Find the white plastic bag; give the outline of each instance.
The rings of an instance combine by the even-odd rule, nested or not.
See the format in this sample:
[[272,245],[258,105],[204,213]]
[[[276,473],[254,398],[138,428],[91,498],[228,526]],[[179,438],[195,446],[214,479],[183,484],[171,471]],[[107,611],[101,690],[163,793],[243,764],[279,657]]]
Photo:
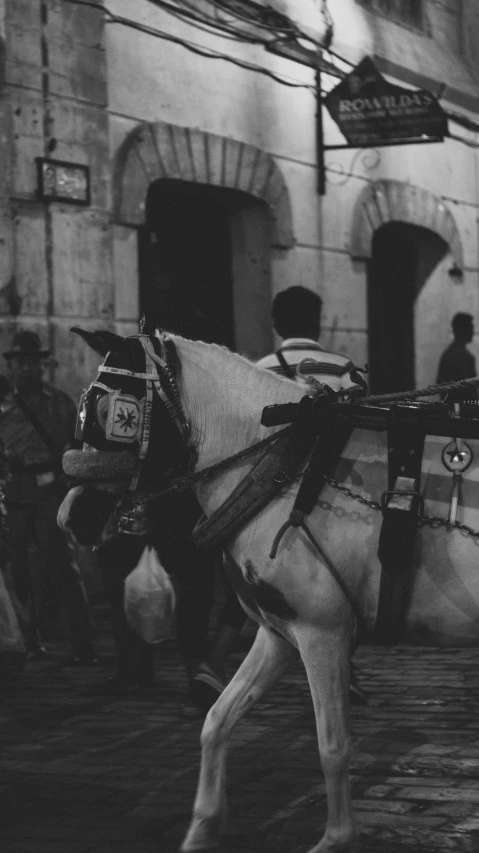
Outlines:
[[135,633],[145,641],[149,643],[157,643],[169,637],[174,630],[176,599],[174,590],[171,580],[162,565],[155,549],[150,547],[146,546],[135,569],[128,575],[125,581],[124,600],[125,613],[130,626]]

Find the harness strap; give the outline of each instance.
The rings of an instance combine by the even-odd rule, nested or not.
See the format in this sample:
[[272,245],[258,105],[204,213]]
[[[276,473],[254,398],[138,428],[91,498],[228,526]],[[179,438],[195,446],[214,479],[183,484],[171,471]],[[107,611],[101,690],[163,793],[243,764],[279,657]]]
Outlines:
[[[180,407],[176,406],[166,393],[161,384],[161,378],[157,373],[152,382],[158,395],[165,407],[169,415],[175,424],[182,436],[186,438],[189,432],[188,425],[183,415]],[[155,353],[151,339],[147,336],[140,336],[140,340],[143,346],[147,363],[147,369],[153,364],[158,364],[162,369],[172,389],[174,384],[169,367],[166,361]]]
[[242,479],[222,505],[207,518],[202,520],[196,525],[193,536],[196,545],[202,547],[223,544],[229,541],[256,515],[297,476],[314,443],[314,425],[305,419],[296,422],[290,430],[278,433],[272,447],[258,461],[251,471]]
[[[142,473],[144,461],[147,455],[150,440],[153,402],[153,391],[154,379],[146,379],[146,396],[144,408],[142,434],[138,457],[139,461],[138,469],[131,481],[129,489],[130,493],[136,491]],[[145,346],[145,366],[147,370],[151,369],[152,363]],[[159,374],[155,373],[156,377]]]
[[296,376],[294,368],[288,363],[281,349],[278,349],[275,354],[286,377],[293,380],[296,380]]
[[158,374],[156,370],[152,373],[143,373],[115,367],[109,366],[102,364],[99,368],[99,373],[110,373],[112,374],[129,376],[137,379],[154,380],[158,378]]
[[351,435],[353,427],[342,424],[334,432],[330,429],[322,430],[318,435],[310,462],[302,480],[293,508],[288,519],[282,526],[274,539],[270,554],[270,560],[275,558],[282,537],[290,527],[302,529],[322,559],[324,564],[340,588],[358,620],[362,621],[363,616],[355,598],[330,558],[305,522],[305,517],[311,513],[326,482],[325,477],[331,477],[335,472],[340,456]]
[[395,409],[391,409],[388,433],[388,489],[382,496],[383,520],[379,540],[378,554],[382,568],[375,631],[378,642],[388,645],[400,642],[412,579],[411,568],[418,518],[422,508],[422,497],[420,493],[420,482],[425,433],[419,420],[405,424],[395,417]]
[[113,389],[103,383],[99,382],[95,380],[91,384],[90,388],[96,387],[101,389],[105,391],[110,394],[111,394]]
[[305,516],[311,513],[325,484],[325,476],[333,478],[341,454],[351,435],[353,427],[346,425],[340,425],[334,430],[321,430],[318,435],[314,450],[309,464],[302,481],[290,516],[293,526],[299,526]]

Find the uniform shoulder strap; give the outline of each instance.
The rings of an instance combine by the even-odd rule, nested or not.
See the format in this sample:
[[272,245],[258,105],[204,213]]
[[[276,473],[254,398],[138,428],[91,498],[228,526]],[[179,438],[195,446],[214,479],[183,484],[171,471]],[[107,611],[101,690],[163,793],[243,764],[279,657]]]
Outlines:
[[296,378],[296,374],[294,368],[287,362],[281,349],[278,349],[275,354],[277,358],[285,376],[290,379],[295,380]]
[[51,453],[58,453],[59,449],[56,443],[46,428],[37,417],[27,404],[23,397],[19,393],[15,393],[14,398],[16,402],[27,418],[33,426],[40,437]]

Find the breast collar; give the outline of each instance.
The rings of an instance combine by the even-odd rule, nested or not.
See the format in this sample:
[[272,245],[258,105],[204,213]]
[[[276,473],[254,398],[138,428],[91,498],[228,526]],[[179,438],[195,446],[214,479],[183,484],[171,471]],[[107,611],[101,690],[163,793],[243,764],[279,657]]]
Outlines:
[[151,433],[154,392],[155,390],[171,419],[177,428],[186,448],[190,432],[190,429],[182,408],[177,382],[178,363],[176,349],[173,340],[165,335],[155,339],[160,348],[160,354],[156,354],[152,339],[146,335],[133,336],[140,342],[145,354],[145,372],[138,372],[110,366],[105,364],[108,354],[105,358],[105,362],[100,365],[97,378],[90,387],[99,387],[111,394],[113,390],[99,380],[102,373],[127,376],[132,378],[144,380],[146,384],[146,391],[139,444],[139,468],[131,482],[129,492],[134,492],[137,488],[144,462],[148,452]]

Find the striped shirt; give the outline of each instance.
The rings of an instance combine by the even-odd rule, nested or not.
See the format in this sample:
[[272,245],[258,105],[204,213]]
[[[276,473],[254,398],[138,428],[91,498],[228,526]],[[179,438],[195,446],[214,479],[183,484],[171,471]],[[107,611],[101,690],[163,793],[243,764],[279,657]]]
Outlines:
[[[327,385],[334,391],[355,386],[354,382],[349,378],[349,372],[355,365],[345,356],[325,350],[313,339],[305,338],[290,338],[284,340],[280,348],[286,362],[294,371],[299,363],[305,359],[311,359],[316,363],[305,365],[302,372],[312,376],[320,382]],[[285,372],[274,352],[258,360],[257,365],[285,377]]]

